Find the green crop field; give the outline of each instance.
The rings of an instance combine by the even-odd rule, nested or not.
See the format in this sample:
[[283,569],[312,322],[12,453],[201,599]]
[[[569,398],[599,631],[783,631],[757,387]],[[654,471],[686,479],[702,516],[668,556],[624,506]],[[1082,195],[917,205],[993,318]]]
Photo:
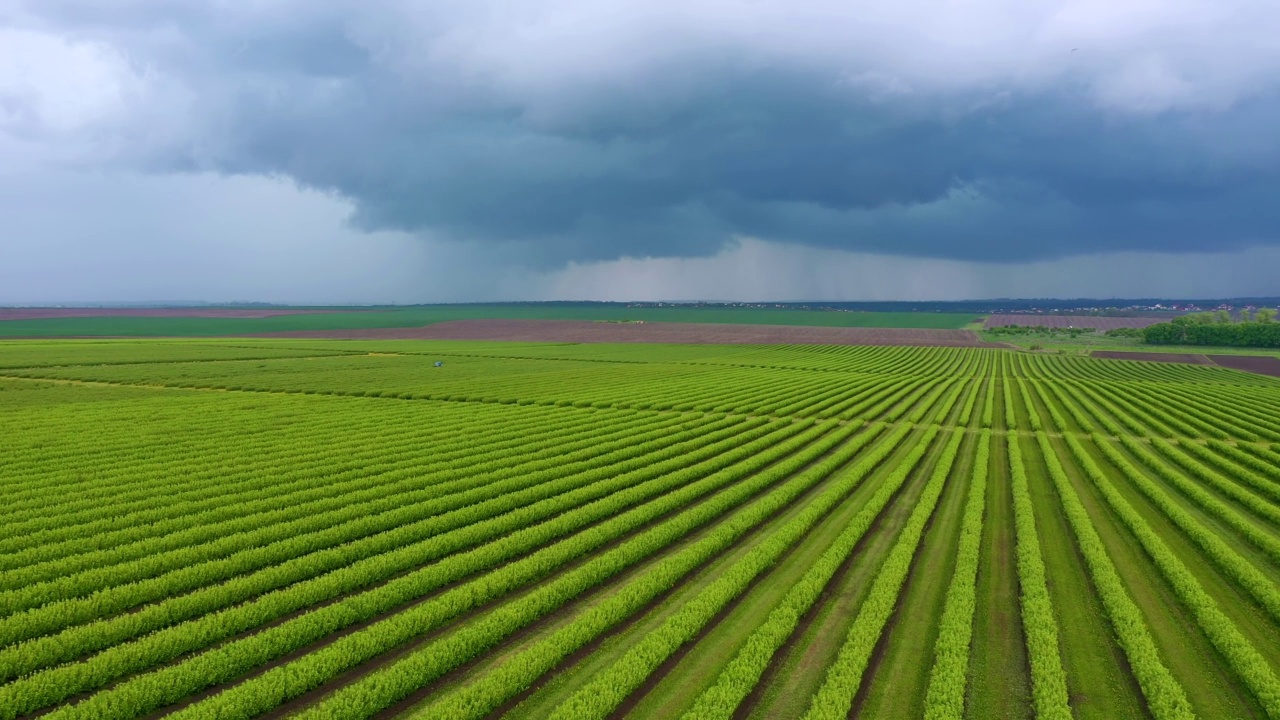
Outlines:
[[973,314],[920,312],[844,312],[812,310],[726,307],[629,307],[613,304],[497,304],[428,306],[285,315],[257,318],[215,317],[149,317],[125,316],[67,317],[40,319],[0,320],[0,337],[95,337],[110,336],[177,337],[217,336],[304,330],[311,331],[415,327],[452,320],[485,319],[535,319],[750,324],[844,327],[954,329],[964,328],[978,319]]
[[226,339],[220,340],[0,341],[0,717],[85,718],[646,718],[1280,718],[1280,380],[1226,369],[975,348],[548,344]]

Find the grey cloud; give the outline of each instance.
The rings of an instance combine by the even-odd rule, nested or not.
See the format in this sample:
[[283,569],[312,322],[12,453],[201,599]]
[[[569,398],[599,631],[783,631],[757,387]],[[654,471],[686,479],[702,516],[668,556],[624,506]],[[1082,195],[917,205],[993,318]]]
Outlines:
[[[779,2],[748,5],[692,3],[684,16],[667,4],[554,2],[540,10],[497,3],[333,3],[281,3],[240,7],[136,1],[105,11],[100,3],[47,0],[27,7],[26,26],[117,46],[142,77],[158,77],[185,90],[180,102],[137,107],[129,143],[114,162],[151,171],[278,175],[351,199],[361,229],[406,231],[488,246],[510,259],[543,266],[626,257],[713,255],[739,234],[818,247],[961,260],[1029,261],[1111,251],[1206,252],[1280,243],[1280,108],[1280,85],[1263,71],[1280,69],[1280,54],[1250,54],[1258,21],[1278,19],[1255,2],[1225,29],[1210,24],[1197,32],[1234,32],[1213,41],[1217,55],[1178,54],[1181,40],[1195,35],[1193,4],[1183,18],[1118,17],[1101,5],[1091,19],[1075,4],[1040,19],[996,0],[973,7],[976,21],[939,40],[941,8],[922,1],[862,23],[834,3],[810,2],[788,16]],[[1023,36],[1039,30],[1039,46]]]

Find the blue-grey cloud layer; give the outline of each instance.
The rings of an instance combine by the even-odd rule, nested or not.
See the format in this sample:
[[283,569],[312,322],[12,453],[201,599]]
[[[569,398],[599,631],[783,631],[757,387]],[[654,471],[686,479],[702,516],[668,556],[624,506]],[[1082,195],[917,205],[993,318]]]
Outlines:
[[[845,56],[805,47],[807,29],[723,39],[694,22],[636,30],[641,41],[629,42],[625,21],[603,30],[588,23],[537,40],[539,29],[555,19],[554,8],[531,20],[509,5],[443,3],[410,29],[396,27],[406,11],[397,4],[284,4],[277,13],[222,14],[198,7],[137,1],[106,10],[98,3],[49,1],[29,7],[22,20],[35,28],[111,43],[133,63],[187,91],[179,110],[135,121],[165,127],[165,132],[140,132],[111,161],[154,170],[284,175],[352,199],[360,228],[412,231],[491,247],[511,258],[544,266],[628,256],[697,256],[717,253],[735,234],[814,246],[933,258],[1026,261],[1109,251],[1221,251],[1280,241],[1280,93],[1241,70],[1198,80],[1187,64],[1161,54],[1164,72],[1125,74],[1146,49],[1107,47],[1116,69],[1062,45],[1054,57],[1034,53],[1038,80],[1022,82],[1012,70],[952,82],[945,67],[911,74],[911,54],[889,49]],[[566,37],[588,48],[559,58]],[[502,38],[536,37],[506,50]],[[600,32],[618,44],[592,42]],[[917,49],[923,64],[935,48]]]

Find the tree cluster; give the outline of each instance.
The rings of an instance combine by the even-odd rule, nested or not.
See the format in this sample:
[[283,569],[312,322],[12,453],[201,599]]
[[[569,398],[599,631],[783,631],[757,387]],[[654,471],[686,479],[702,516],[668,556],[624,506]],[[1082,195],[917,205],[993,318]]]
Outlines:
[[1144,343],[1164,345],[1189,345],[1259,347],[1275,348],[1280,346],[1280,323],[1275,322],[1276,311],[1268,308],[1257,310],[1252,319],[1247,312],[1243,313],[1241,322],[1232,322],[1226,311],[1190,315],[1178,318],[1170,322],[1150,326],[1142,331]]

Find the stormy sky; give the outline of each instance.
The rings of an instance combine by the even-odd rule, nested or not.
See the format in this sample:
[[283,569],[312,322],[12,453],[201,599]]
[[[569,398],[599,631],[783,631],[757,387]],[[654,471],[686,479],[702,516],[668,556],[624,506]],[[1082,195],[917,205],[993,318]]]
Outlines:
[[844,0],[432,0],[0,0],[0,303],[110,301],[416,302],[521,299],[940,299],[1012,296],[1215,296],[1280,295],[1280,5],[1271,0]]

